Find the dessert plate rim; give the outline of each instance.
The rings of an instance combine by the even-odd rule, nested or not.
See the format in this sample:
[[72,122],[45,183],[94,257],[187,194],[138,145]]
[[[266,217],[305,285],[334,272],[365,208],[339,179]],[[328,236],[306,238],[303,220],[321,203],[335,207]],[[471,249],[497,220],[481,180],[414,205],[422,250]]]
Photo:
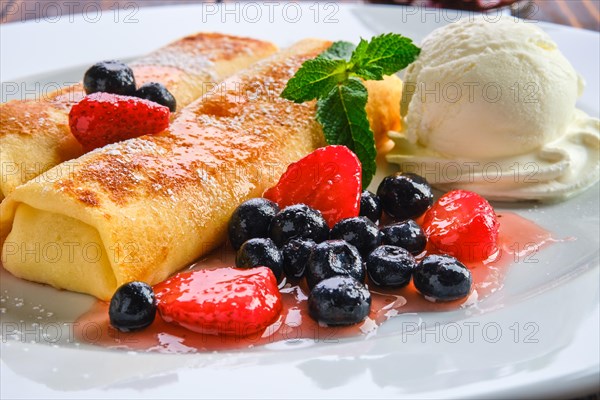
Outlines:
[[[35,318],[33,309],[45,295],[48,309],[66,304],[65,298],[82,300],[69,308],[85,310],[92,301],[29,283],[19,283],[5,271],[1,271],[2,342],[0,346],[1,392],[3,398],[26,398],[36,396],[47,398],[116,397],[148,398],[225,397],[287,398],[292,397],[362,397],[451,398],[576,396],[596,391],[600,371],[599,348],[599,252],[592,247],[598,245],[598,184],[580,196],[563,203],[540,205],[526,203],[517,205],[497,204],[499,208],[518,212],[561,236],[579,236],[572,249],[558,246],[548,253],[540,252],[538,265],[520,265],[510,273],[501,295],[519,300],[496,299],[493,311],[470,315],[464,312],[411,315],[384,325],[380,336],[365,340],[342,340],[338,343],[309,343],[280,346],[276,343],[246,351],[192,354],[136,353],[85,345],[53,344],[34,335],[32,340],[11,340],[9,332],[19,320],[13,315]],[[32,83],[67,82],[81,75],[86,65],[105,58],[131,59],[181,36],[205,29],[272,40],[283,47],[305,36],[352,40],[387,31],[403,32],[418,42],[426,33],[456,16],[450,12],[394,7],[337,4],[326,10],[324,3],[300,5],[302,19],[292,24],[275,11],[273,22],[247,23],[221,22],[219,13],[208,16],[206,6],[195,5],[156,7],[136,10],[134,23],[115,22],[115,14],[107,12],[93,24],[81,17],[63,17],[54,22],[44,21],[0,25],[0,75],[3,91],[14,83],[29,90]],[[589,84],[578,105],[595,117],[599,116],[597,71],[600,63],[598,49],[584,55],[578,48],[600,49],[600,34],[547,23],[541,23]],[[557,272],[527,288],[522,277]],[[502,337],[496,342],[481,332],[484,326],[501,330]],[[156,32],[155,25],[163,20],[176,21],[166,32]],[[554,268],[552,262],[566,262],[571,256],[574,260],[571,270]],[[459,342],[450,341],[448,327],[457,328],[463,336]],[[26,310],[15,314],[15,302],[23,297]],[[34,47],[25,53],[18,46],[29,38]],[[17,295],[3,291],[15,284],[22,291]],[[470,327],[479,328],[472,341],[466,340]],[[57,45],[71,39],[74,46]]]

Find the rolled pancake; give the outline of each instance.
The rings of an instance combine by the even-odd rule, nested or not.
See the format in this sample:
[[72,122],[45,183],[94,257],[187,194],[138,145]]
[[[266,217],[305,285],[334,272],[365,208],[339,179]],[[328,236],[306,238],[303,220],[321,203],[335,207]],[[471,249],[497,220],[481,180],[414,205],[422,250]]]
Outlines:
[[[134,280],[155,284],[225,242],[227,224],[233,210],[244,200],[261,196],[264,190],[274,184],[288,165],[324,144],[322,131],[315,119],[315,102],[296,104],[278,97],[286,83],[305,60],[314,57],[330,46],[329,42],[318,40],[304,40],[222,83],[218,88],[182,110],[167,131],[106,146],[47,171],[42,177],[19,186],[1,205],[0,237],[5,239],[2,248],[2,261],[6,269],[18,277],[92,295],[107,301],[119,285]],[[388,91],[373,90],[368,95],[377,96]]]
[[[85,95],[82,84],[78,84],[52,93],[39,99],[22,101],[18,100],[0,104],[0,138],[2,145],[0,149],[0,200],[12,192],[16,187],[64,161],[75,158],[83,154],[82,148],[70,131],[68,123],[68,114],[73,104],[81,100]],[[253,39],[213,33],[199,33],[176,41],[130,64],[134,72],[138,86],[151,81],[163,83],[176,98],[178,109],[186,106],[225,78],[257,61],[274,53],[277,49],[273,44]]]

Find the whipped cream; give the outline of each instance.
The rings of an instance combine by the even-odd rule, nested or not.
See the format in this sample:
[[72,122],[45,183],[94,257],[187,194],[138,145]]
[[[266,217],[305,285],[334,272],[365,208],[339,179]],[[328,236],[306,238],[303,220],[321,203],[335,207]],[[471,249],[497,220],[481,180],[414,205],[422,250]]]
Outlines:
[[389,135],[396,147],[387,155],[387,160],[400,165],[402,171],[416,173],[424,177],[437,188],[444,191],[460,188],[473,191],[489,199],[505,201],[526,200],[562,200],[582,192],[597,182],[599,178],[599,167],[600,141],[599,137],[600,121],[589,117],[578,109],[565,135],[535,151],[510,157],[494,158],[487,160],[456,157],[448,157],[412,142],[402,133],[390,131]]

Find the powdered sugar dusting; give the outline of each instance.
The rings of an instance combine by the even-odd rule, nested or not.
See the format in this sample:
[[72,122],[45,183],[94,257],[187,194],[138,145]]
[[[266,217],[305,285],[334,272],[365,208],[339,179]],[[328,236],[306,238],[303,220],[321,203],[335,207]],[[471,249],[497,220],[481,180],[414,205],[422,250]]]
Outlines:
[[142,66],[155,66],[174,67],[185,71],[191,74],[205,76],[213,80],[219,79],[214,72],[214,63],[210,61],[204,54],[198,53],[183,53],[180,49],[168,47],[155,52],[130,64],[135,67]]

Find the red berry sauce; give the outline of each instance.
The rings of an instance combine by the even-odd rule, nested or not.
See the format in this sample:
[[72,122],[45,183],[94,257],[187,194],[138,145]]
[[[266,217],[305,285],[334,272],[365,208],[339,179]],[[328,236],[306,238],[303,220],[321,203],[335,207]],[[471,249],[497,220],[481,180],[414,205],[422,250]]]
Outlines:
[[[361,323],[347,327],[331,327],[321,326],[308,316],[307,303],[308,292],[304,283],[294,286],[288,284],[282,290],[283,309],[278,319],[261,333],[243,337],[233,336],[219,336],[197,333],[163,321],[158,314],[154,323],[143,331],[128,333],[119,332],[110,325],[108,315],[108,304],[99,302],[88,312],[79,318],[76,325],[76,337],[80,341],[112,348],[140,351],[153,351],[167,353],[185,353],[206,351],[244,349],[281,342],[295,343],[304,340],[319,342],[335,342],[344,337],[369,337],[376,334],[381,324],[399,314],[410,313],[449,311],[468,306],[482,300],[502,288],[507,268],[557,240],[547,231],[530,221],[513,213],[506,212],[499,215],[500,224],[499,251],[486,261],[468,264],[473,274],[473,289],[470,296],[460,300],[449,302],[430,302],[417,292],[412,283],[403,289],[385,290],[369,285],[372,295],[372,307],[369,317]],[[194,265],[193,268],[217,268],[235,265],[235,252],[229,247],[223,247]]]

